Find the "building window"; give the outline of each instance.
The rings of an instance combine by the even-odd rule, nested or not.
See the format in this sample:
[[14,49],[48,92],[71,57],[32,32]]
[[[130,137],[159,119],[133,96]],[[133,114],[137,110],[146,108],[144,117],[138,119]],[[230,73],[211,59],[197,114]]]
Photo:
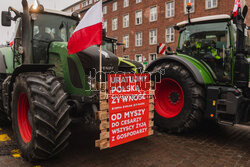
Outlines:
[[140,54],[136,54],[135,57],[135,61],[141,62],[142,64],[143,60],[142,55]]
[[155,53],[150,53],[149,56],[149,63],[150,63],[155,60],[156,60],[157,56],[157,54]]
[[117,2],[114,2],[113,5],[113,11],[116,11],[117,9]]
[[129,0],[124,0],[124,8],[129,6]]
[[142,24],[142,10],[138,11],[136,11],[135,18],[135,24],[138,25]]
[[149,44],[152,45],[157,44],[157,29],[152,29],[154,30],[150,30],[149,33]]
[[118,25],[117,27],[118,22],[118,18],[113,18],[112,21],[112,30],[117,30],[117,29]]
[[142,0],[136,0],[136,3],[138,3],[142,2]]
[[75,11],[80,9],[80,4],[76,5],[74,9]]
[[103,9],[103,14],[107,14],[107,6],[104,6]]
[[129,35],[124,35],[123,38],[123,42],[125,45],[124,46],[125,48],[129,48]]
[[184,0],[184,4],[185,2],[184,7],[185,9],[184,10],[186,15],[188,13],[187,9],[186,6],[187,8],[187,3],[191,3],[192,9],[191,7],[190,11],[192,14],[195,10],[195,0]]
[[129,55],[124,55],[123,58],[128,59],[129,59]]
[[84,7],[88,6],[88,1],[84,1],[82,5],[84,6],[82,7]]
[[174,16],[175,14],[175,2],[173,1],[171,2],[167,2],[166,5],[166,18],[169,18]]
[[123,28],[125,28],[129,27],[129,14],[127,14],[123,16]]
[[218,3],[217,4],[217,0],[206,0],[206,9],[209,9],[216,8]]
[[89,4],[92,4],[93,0],[89,0]]
[[166,29],[166,43],[169,43],[174,42],[174,28],[173,27],[169,27],[167,28]]
[[135,46],[142,46],[142,32],[137,32],[135,35]]
[[103,21],[103,30],[104,28],[107,33],[107,21]]
[[150,22],[156,21],[157,19],[157,7],[155,6],[153,7],[151,7],[150,10]]

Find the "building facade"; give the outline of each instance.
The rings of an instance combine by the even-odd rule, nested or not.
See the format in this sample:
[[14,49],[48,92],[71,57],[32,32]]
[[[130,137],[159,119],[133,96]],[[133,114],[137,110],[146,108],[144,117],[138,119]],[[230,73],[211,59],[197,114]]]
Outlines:
[[[213,15],[224,14],[230,15],[234,5],[234,0],[103,0],[103,15],[104,13],[103,26],[107,32],[107,36],[115,38],[120,42],[124,42],[126,45],[117,47],[116,54],[119,56],[124,57],[146,63],[149,63],[158,57],[162,56],[164,55],[157,55],[156,53],[157,43],[163,43],[175,50],[178,38],[178,31],[173,30],[173,26],[179,22],[186,20],[188,17],[186,7],[186,5],[189,1],[192,5],[191,14],[191,18]],[[99,0],[84,0],[72,5],[63,11],[71,11],[77,10],[84,14],[90,6],[97,2]],[[250,26],[250,17],[248,17],[247,21]],[[250,0],[247,0],[248,5]]]

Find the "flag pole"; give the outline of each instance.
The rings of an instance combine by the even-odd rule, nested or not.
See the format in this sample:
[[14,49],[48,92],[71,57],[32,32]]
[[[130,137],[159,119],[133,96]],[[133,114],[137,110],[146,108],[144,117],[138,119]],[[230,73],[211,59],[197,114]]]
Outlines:
[[99,69],[100,77],[99,75],[100,79],[100,87],[101,89],[102,75],[102,45],[100,45],[100,55],[99,62],[100,60],[99,65]]

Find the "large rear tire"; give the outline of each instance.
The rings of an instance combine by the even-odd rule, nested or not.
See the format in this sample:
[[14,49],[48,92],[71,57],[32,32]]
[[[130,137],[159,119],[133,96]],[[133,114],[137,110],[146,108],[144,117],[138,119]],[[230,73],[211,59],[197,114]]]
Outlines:
[[62,151],[68,144],[68,140],[70,136],[69,126],[70,122],[69,113],[69,107],[66,102],[67,95],[64,91],[61,83],[57,80],[55,76],[50,73],[24,73],[17,76],[13,87],[12,98],[12,126],[23,158],[28,161],[35,161],[48,159]]
[[155,67],[152,74],[159,74],[160,70],[162,75],[156,79],[161,82],[156,83],[155,92],[155,107],[156,111],[155,116],[155,121],[156,125],[165,130],[171,133],[179,133],[189,131],[195,129],[199,124],[202,118],[202,114],[204,109],[204,91],[202,87],[195,81],[193,77],[185,67],[178,63],[172,62],[168,62]]

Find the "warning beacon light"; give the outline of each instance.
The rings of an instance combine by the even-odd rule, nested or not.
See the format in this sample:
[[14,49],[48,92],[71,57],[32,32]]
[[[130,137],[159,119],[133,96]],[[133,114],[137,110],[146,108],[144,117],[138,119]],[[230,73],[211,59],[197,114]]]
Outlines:
[[192,7],[192,4],[191,3],[187,3],[187,10],[190,11]]
[[189,25],[191,22],[190,15],[190,11],[192,7],[192,4],[191,3],[187,3],[187,6],[186,6],[188,14],[188,21]]
[[35,13],[40,13],[44,11],[44,9],[43,5],[40,4],[38,0],[34,0],[34,2],[32,6],[31,4],[30,11],[30,12]]

